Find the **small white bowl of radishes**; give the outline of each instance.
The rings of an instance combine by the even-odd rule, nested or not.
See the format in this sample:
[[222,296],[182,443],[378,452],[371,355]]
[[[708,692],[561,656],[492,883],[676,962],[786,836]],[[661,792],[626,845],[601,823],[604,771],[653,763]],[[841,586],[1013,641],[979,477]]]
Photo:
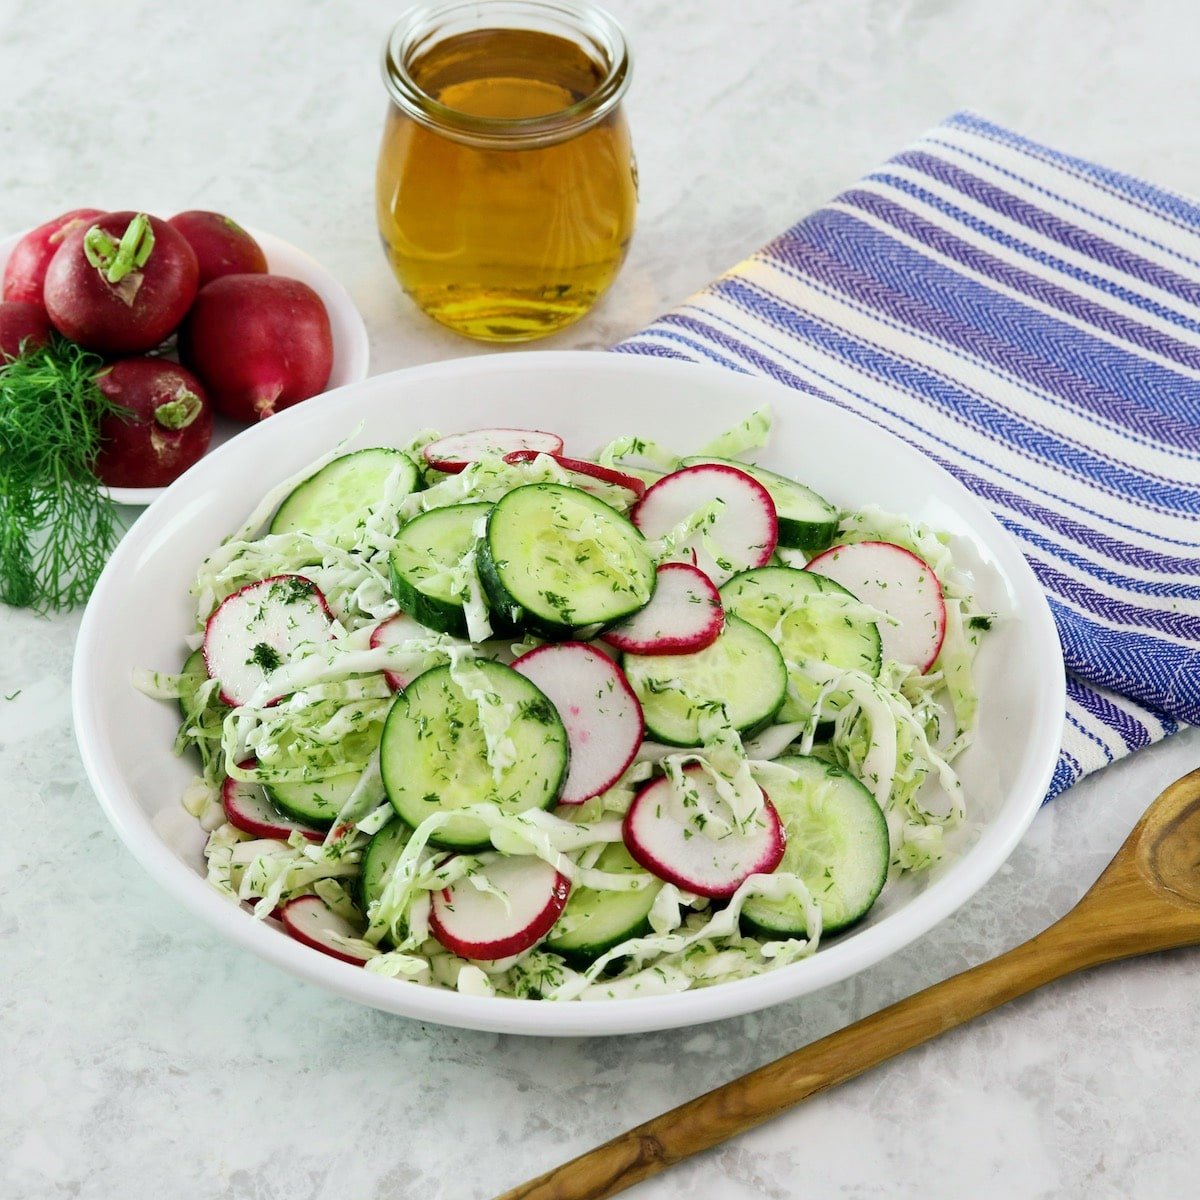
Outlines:
[[346,291],[323,267],[295,247],[269,234],[247,231],[223,214],[194,210],[164,220],[143,212],[74,209],[0,243],[0,360],[59,336],[101,356],[104,364],[96,376],[102,393],[126,412],[101,420],[102,447],[93,470],[114,501],[142,506],[159,497],[169,483],[244,426],[320,393],[361,379],[367,375],[369,348],[364,322]]

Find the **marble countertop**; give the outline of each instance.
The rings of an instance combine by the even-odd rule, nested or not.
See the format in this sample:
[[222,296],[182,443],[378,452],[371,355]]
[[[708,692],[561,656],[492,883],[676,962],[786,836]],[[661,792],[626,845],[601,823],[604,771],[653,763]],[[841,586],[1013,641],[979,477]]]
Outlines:
[[[761,1014],[696,1029],[623,1039],[544,1042],[426,1027],[352,1006],[226,947],[143,876],[105,821],[86,784],[71,732],[68,675],[77,621],[3,610],[0,698],[0,782],[19,835],[0,839],[0,1194],[12,1200],[130,1196],[240,1200],[473,1200],[489,1196],[649,1116],[1019,942],[1062,914],[1096,877],[1150,798],[1200,761],[1200,732],[1193,729],[1086,782],[1042,812],[1006,868],[975,900],[914,946],[853,980]],[[1159,0],[1132,8],[1115,0],[760,0],[735,6],[708,0],[610,0],[634,44],[638,69],[628,104],[641,166],[640,228],[623,276],[597,312],[548,346],[601,348],[638,328],[952,110],[968,105],[1034,136],[1200,195],[1194,116],[1200,109],[1200,77],[1193,68],[1200,8]],[[310,250],[347,284],[370,326],[374,371],[481,351],[422,319],[394,287],[374,235],[370,180],[384,101],[376,51],[395,9],[365,0],[126,3],[103,13],[83,0],[0,1],[0,73],[8,100],[0,114],[0,232],[75,206],[221,209]],[[875,1197],[1171,1197],[1195,1194],[1200,1045],[1195,1036],[1197,955],[1184,951],[1091,972],[1009,1006],[630,1193],[640,1198]]]

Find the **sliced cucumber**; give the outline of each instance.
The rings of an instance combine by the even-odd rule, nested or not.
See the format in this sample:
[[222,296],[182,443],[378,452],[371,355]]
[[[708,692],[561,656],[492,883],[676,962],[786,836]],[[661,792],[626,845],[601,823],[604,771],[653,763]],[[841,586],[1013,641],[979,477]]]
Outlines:
[[702,745],[701,717],[723,705],[732,724],[740,732],[751,734],[769,722],[786,698],[787,672],[780,652],[771,639],[750,623],[728,615],[723,631],[709,647],[689,654],[655,655],[625,654],[623,670],[642,706],[648,736],[671,745],[692,746]]
[[839,518],[838,511],[821,496],[801,483],[751,463],[709,456],[698,456],[683,459],[684,466],[711,463],[730,465],[745,472],[765,487],[775,505],[778,518],[778,541],[781,546],[798,549],[810,557],[824,550],[832,544],[837,533]]
[[272,521],[269,532],[275,534],[296,531],[319,533],[330,531],[353,534],[359,528],[369,509],[382,498],[387,481],[393,472],[400,472],[398,499],[420,488],[420,473],[415,463],[401,451],[387,448],[368,448],[336,458],[292,491],[281,504]]
[[642,534],[615,509],[579,489],[557,484],[530,484],[512,490],[493,507],[479,552],[479,571],[492,608],[533,631],[554,637],[567,636],[587,626],[612,624],[646,605],[655,587],[655,565]]
[[409,826],[399,819],[392,819],[372,837],[363,855],[359,885],[359,900],[364,913],[368,912],[371,903],[380,898],[392,868],[411,833]]
[[[797,772],[800,778],[786,785],[773,784],[770,796],[786,829],[787,845],[778,871],[795,874],[804,882],[821,910],[823,934],[833,934],[861,920],[879,896],[887,877],[890,858],[888,827],[881,809],[865,786],[845,770],[814,757],[797,756],[780,758],[777,763]],[[807,932],[804,908],[797,902],[779,902],[756,898],[745,903],[741,920],[754,931],[770,936],[803,936]]]
[[[818,660],[837,668],[854,668],[876,678],[882,666],[881,639],[876,621],[863,614],[862,607],[850,592],[820,575],[787,567],[765,567],[744,572],[728,581],[719,591],[726,610],[772,636],[787,661]],[[818,684],[793,676],[794,695],[790,693],[779,713],[780,722],[807,720],[820,693]],[[845,705],[845,696],[834,693],[827,697],[824,712],[835,712]]]
[[194,705],[196,692],[209,678],[203,651],[198,649],[188,655],[180,671],[180,694],[178,698],[178,705],[182,716],[186,719]]
[[316,826],[329,826],[333,821],[359,782],[359,773],[350,773],[314,783],[272,783],[264,786],[271,800],[280,811],[294,819]]
[[[489,761],[478,706],[453,680],[449,666],[436,667],[418,676],[398,696],[385,722],[380,749],[381,772],[386,793],[401,819],[414,828],[432,814],[453,811],[473,804],[490,804],[509,815],[535,808],[548,809],[556,802],[566,776],[569,752],[566,731],[553,705],[533,683],[509,667],[482,659],[477,665],[497,703],[510,718],[506,735],[515,750],[514,762],[495,774]],[[447,848],[481,850],[489,845],[488,830],[481,821],[457,817],[436,832],[431,843]]]
[[468,636],[463,596],[452,590],[452,573],[477,542],[476,526],[491,507],[484,503],[465,503],[430,510],[413,519],[400,530],[390,561],[393,593],[402,610],[430,629],[464,638]]
[[[639,891],[605,891],[579,886],[572,890],[565,909],[546,941],[546,948],[573,962],[586,964],[627,939],[641,935],[649,929],[648,916],[662,885],[659,881]],[[621,842],[606,846],[595,864],[597,870],[615,874],[637,874],[645,872]]]

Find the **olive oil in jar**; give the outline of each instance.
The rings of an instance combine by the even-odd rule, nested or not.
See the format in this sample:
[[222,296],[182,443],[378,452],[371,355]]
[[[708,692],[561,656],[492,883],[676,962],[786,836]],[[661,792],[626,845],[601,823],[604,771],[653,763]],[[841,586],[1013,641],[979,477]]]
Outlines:
[[[612,283],[626,254],[635,220],[636,174],[628,128],[618,102],[627,80],[627,61],[620,43],[620,77],[613,88],[614,63],[593,40],[537,28],[483,28],[449,32],[440,41],[425,37],[408,53],[393,35],[385,67],[393,97],[384,132],[377,174],[378,223],[391,265],[404,289],[428,316],[469,337],[493,341],[526,341],[554,332],[582,317]],[[401,90],[391,86],[398,72],[405,76]]]

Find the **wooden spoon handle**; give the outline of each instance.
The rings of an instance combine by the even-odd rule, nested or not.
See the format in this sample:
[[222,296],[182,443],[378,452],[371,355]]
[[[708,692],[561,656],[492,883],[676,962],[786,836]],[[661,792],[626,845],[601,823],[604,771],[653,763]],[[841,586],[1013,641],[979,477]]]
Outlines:
[[687,1157],[710,1148],[765,1121],[814,1094],[856,1076],[870,1068],[1052,980],[1121,953],[1082,937],[1070,914],[1052,928],[1003,955],[934,986],[638,1126],[563,1165],[496,1198],[500,1200],[603,1200]]

